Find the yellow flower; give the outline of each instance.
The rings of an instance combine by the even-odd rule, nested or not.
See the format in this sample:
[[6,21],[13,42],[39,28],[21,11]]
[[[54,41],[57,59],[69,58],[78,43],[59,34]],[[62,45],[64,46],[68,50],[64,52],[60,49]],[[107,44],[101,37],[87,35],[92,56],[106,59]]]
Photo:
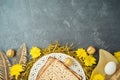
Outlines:
[[114,55],[120,63],[120,51],[117,52],[115,52]]
[[87,52],[84,50],[86,49],[80,48],[76,51],[77,56],[80,58],[85,58],[87,56]]
[[105,80],[105,77],[103,75],[99,74],[96,74],[94,75],[92,80]]
[[88,55],[90,56],[86,56],[84,59],[84,62],[86,66],[93,66],[91,65],[96,64],[96,58],[92,57],[94,56]]
[[32,47],[31,51],[30,49],[30,54],[32,58],[36,58],[40,56],[41,55],[41,51],[40,48],[36,47]]
[[22,65],[20,64],[17,64],[13,65],[10,69],[10,74],[11,76],[15,76],[15,79],[17,80],[18,78],[18,77],[23,70],[24,72]]

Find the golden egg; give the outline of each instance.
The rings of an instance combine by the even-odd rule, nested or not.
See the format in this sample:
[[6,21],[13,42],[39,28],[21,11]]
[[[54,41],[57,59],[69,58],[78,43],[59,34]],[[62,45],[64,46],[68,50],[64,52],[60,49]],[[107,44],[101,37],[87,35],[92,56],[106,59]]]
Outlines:
[[65,58],[64,64],[67,66],[69,66],[73,65],[73,62],[71,58]]
[[87,49],[87,53],[91,55],[92,53],[93,55],[96,51],[95,47],[91,46],[90,45]]
[[15,55],[15,51],[13,49],[9,49],[8,51],[7,49],[6,55],[9,57],[13,57]]

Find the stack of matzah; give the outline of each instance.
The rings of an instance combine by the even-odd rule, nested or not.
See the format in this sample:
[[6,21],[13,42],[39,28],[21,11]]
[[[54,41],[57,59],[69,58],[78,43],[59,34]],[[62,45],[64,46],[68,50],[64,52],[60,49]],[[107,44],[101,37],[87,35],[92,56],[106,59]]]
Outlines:
[[46,63],[39,72],[39,73],[36,80],[82,80],[82,77],[73,71],[71,70],[62,63],[62,62],[55,58],[49,57]]

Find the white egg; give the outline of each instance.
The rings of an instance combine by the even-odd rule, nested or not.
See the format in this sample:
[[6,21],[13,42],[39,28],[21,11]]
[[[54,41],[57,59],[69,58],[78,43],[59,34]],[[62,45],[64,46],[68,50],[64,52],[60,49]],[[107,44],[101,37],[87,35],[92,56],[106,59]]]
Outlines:
[[112,61],[110,62],[108,62],[105,66],[104,70],[107,75],[111,75],[114,74],[115,70],[116,72],[116,63]]

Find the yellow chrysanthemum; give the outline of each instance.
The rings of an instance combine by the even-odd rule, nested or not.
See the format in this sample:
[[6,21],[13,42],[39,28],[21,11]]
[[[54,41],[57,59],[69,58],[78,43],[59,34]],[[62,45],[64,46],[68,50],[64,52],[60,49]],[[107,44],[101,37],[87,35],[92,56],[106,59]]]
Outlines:
[[93,66],[91,65],[96,64],[96,58],[92,57],[94,56],[88,55],[90,56],[86,56],[84,59],[84,62],[86,66]]
[[87,52],[84,50],[86,49],[80,48],[76,51],[77,56],[80,58],[85,58],[87,56]]
[[95,74],[97,75],[94,75],[92,80],[105,80],[105,77],[104,76],[100,74]]
[[32,47],[31,51],[30,49],[30,54],[32,58],[36,58],[40,56],[41,55],[41,51],[40,48],[36,47]]
[[115,52],[114,55],[120,63],[120,51],[117,52]]
[[10,74],[11,76],[15,76],[15,79],[17,80],[18,78],[18,77],[23,70],[24,72],[24,70],[21,64],[17,64],[13,65],[10,69]]

